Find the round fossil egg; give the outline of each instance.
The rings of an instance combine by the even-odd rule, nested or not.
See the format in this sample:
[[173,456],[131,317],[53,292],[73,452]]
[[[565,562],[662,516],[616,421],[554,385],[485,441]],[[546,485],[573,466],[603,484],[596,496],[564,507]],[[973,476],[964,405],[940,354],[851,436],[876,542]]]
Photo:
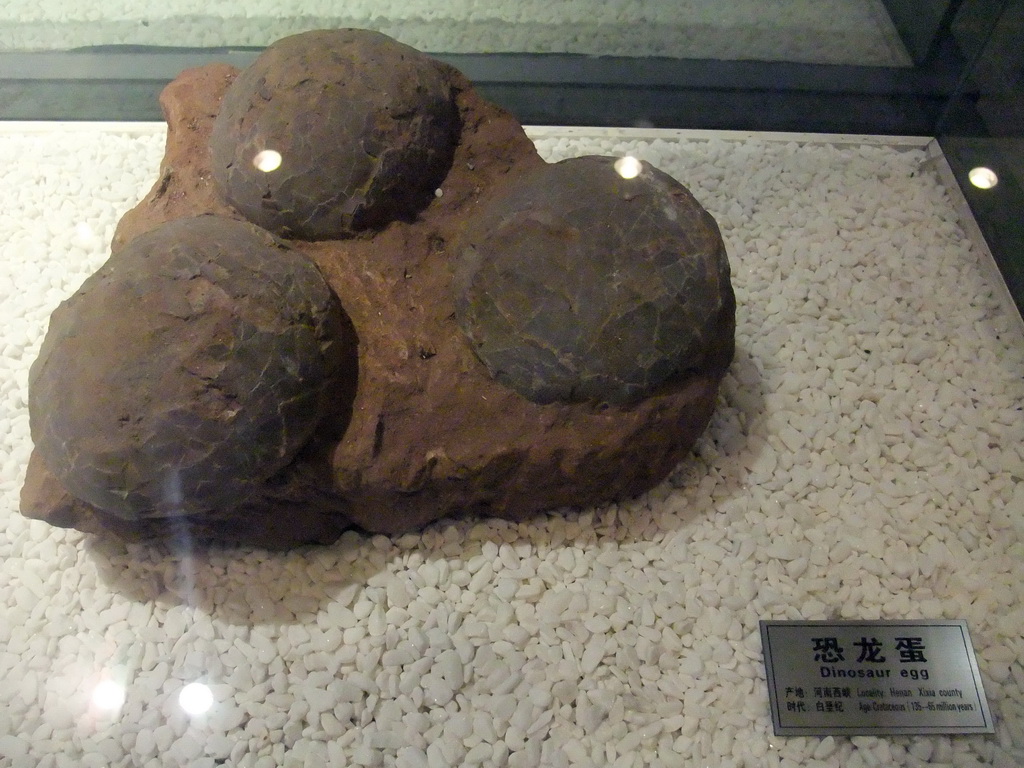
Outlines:
[[682,184],[644,162],[625,163],[610,157],[587,156],[539,167],[508,183],[474,214],[460,241],[454,281],[456,317],[475,352],[493,376],[534,402],[575,401],[634,402],[674,377],[701,368],[718,343],[723,314],[735,311],[725,248],[717,224]]
[[382,227],[395,219],[410,219],[427,204],[449,168],[457,139],[459,122],[452,90],[441,64],[422,53],[375,31],[343,29],[311,31],[287,37],[272,44],[231,83],[224,97],[211,134],[212,173],[223,196],[249,220],[279,235],[306,240],[335,239]]
[[212,216],[176,220],[140,236],[116,253],[54,312],[39,355],[30,372],[30,423],[33,440],[44,463],[71,494],[105,512],[127,519],[202,513],[239,504],[259,484],[292,461],[318,423],[340,380],[352,374],[355,342],[340,303],[312,261],[251,224]]

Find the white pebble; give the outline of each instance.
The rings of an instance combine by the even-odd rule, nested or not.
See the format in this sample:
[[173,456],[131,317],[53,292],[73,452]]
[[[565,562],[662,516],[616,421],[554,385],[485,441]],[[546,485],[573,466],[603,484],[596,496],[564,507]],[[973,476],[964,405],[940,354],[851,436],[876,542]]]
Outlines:
[[14,759],[24,757],[28,754],[30,745],[25,739],[9,734],[4,735],[0,735],[0,756]]
[[823,760],[832,756],[835,752],[837,748],[837,744],[835,738],[831,736],[826,736],[819,741],[815,747],[812,753],[815,760]]
[[[315,765],[409,766],[740,765],[1013,765],[1022,747],[1021,582],[1017,575],[1024,533],[1020,403],[1024,402],[1024,338],[983,265],[986,254],[959,229],[956,190],[946,190],[919,147],[821,140],[635,137],[587,129],[551,133],[537,143],[546,160],[583,154],[628,155],[654,162],[689,187],[723,227],[738,302],[736,355],[708,430],[668,480],[645,495],[595,509],[563,510],[520,521],[447,519],[400,537],[347,532],[338,543],[285,553],[212,547],[188,554],[142,545],[111,545],[22,518],[15,510],[32,440],[27,408],[29,369],[52,309],[103,262],[119,216],[158,179],[165,129],[12,128],[0,136],[0,308],[0,604],[7,607],[0,638],[0,762],[13,768],[185,764],[206,768],[221,760],[245,768]],[[882,615],[967,618],[997,721],[997,737],[771,738],[756,622],[766,618],[862,618]],[[88,690],[100,673],[129,681],[118,724],[95,719]],[[215,692],[214,710],[187,719],[175,701],[182,686],[202,678]],[[583,28],[571,4],[551,4],[552,29]],[[170,17],[154,27],[177,40]],[[89,754],[68,758],[68,744],[81,744]]]
[[398,750],[396,758],[396,768],[430,768],[425,751],[415,747],[405,747]]

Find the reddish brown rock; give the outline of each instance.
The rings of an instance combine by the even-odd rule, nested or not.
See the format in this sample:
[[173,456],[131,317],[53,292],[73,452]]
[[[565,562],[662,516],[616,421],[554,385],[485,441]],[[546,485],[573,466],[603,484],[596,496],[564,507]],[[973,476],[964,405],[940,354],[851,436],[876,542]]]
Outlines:
[[[513,116],[480,98],[461,74],[445,66],[459,112],[461,131],[450,170],[439,186],[442,192],[413,222],[395,222],[380,231],[342,241],[290,242],[314,259],[352,321],[358,341],[358,381],[354,396],[336,404],[346,428],[340,439],[321,432],[291,464],[269,480],[243,506],[206,515],[135,523],[111,518],[70,497],[34,454],[21,500],[25,515],[91,531],[108,530],[127,538],[179,535],[184,528],[193,537],[227,539],[276,548],[331,540],[351,521],[367,530],[391,533],[411,530],[444,516],[474,513],[517,519],[566,505],[585,506],[641,493],[659,483],[686,455],[709,421],[733,349],[734,309],[731,287],[724,286],[725,304],[704,365],[634,404],[531,402],[489,376],[456,323],[452,287],[453,249],[468,217],[496,188],[543,162]],[[161,101],[168,123],[167,148],[157,183],[142,202],[124,216],[114,236],[114,249],[167,220],[207,213],[243,218],[219,199],[210,178],[209,137],[218,106],[235,71],[222,65],[183,72],[162,94]]]

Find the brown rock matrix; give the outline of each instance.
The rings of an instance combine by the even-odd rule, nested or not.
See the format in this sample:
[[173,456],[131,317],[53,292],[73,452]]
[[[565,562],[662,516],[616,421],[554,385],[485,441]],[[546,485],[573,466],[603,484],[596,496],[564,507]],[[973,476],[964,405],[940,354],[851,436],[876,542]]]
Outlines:
[[[102,511],[61,483],[61,470],[36,446],[22,495],[23,514],[88,531],[110,531],[126,538],[179,536],[184,528],[193,539],[213,538],[277,548],[332,540],[347,526],[388,533],[410,531],[440,517],[476,513],[516,520],[564,506],[586,506],[634,495],[654,487],[685,457],[711,417],[719,385],[733,354],[734,301],[723,253],[708,239],[711,226],[705,220],[693,241],[710,281],[697,291],[713,290],[717,296],[680,299],[669,291],[672,258],[665,257],[651,301],[671,314],[661,295],[692,308],[693,328],[661,323],[650,340],[634,334],[621,340],[676,359],[671,372],[649,376],[641,397],[575,392],[569,399],[535,402],[492,375],[457,322],[455,278],[474,221],[519,180],[546,166],[514,117],[480,98],[460,72],[435,63],[458,113],[456,143],[444,176],[432,184],[442,192],[420,210],[340,239],[290,240],[287,244],[313,261],[345,310],[356,345],[357,361],[338,370],[356,372],[356,379],[332,386],[320,421],[290,461],[266,476],[241,481],[245,500],[194,513],[162,518],[159,506],[137,510],[140,519],[130,520]],[[238,72],[222,64],[184,72],[160,96],[168,124],[167,147],[159,178],[147,197],[123,218],[114,237],[113,252],[167,222],[210,213],[239,220],[245,217],[223,200],[213,180],[210,142],[220,105]],[[603,271],[617,262],[593,243],[586,250],[594,260],[591,279],[612,282],[616,276]],[[641,220],[671,217],[663,210],[637,214]],[[663,251],[636,245],[634,258]],[[586,205],[577,204],[572,215],[586,217]],[[70,391],[77,383],[66,378],[60,386]],[[668,184],[666,203],[679,192]],[[613,355],[617,342],[609,337],[607,351]],[[240,445],[239,452],[264,449]]]

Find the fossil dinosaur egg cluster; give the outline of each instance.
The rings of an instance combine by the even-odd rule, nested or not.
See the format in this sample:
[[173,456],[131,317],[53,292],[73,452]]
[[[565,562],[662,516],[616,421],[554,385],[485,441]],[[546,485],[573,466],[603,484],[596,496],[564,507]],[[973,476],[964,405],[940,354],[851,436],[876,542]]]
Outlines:
[[[30,377],[31,427],[38,457],[68,493],[103,514],[130,521],[217,514],[259,498],[294,463],[332,413],[360,419],[373,397],[357,401],[360,387],[408,387],[437,385],[438,407],[461,411],[466,387],[499,387],[534,424],[577,424],[579,429],[609,429],[606,407],[622,408],[619,432],[648,440],[661,458],[622,486],[633,491],[663,476],[681,448],[660,426],[667,410],[639,416],[634,407],[648,398],[683,389],[689,377],[703,377],[693,410],[681,396],[672,422],[689,436],[709,419],[714,390],[732,355],[734,304],[723,240],[713,219],[678,181],[644,163],[625,173],[613,157],[583,157],[548,165],[537,158],[495,164],[474,188],[471,163],[453,161],[470,132],[487,125],[459,95],[469,87],[455,70],[376,32],[323,29],[283,39],[270,47],[226,86],[202,157],[215,183],[218,215],[177,215],[129,241],[56,312]],[[544,453],[498,446],[455,459],[462,446],[479,444],[453,432],[449,448],[433,446],[393,460],[395,424],[407,424],[404,440],[420,433],[406,415],[352,428],[354,441],[372,437],[365,462],[394,462],[394,470],[338,467],[336,450],[331,475],[306,474],[324,487],[293,498],[314,499],[342,492],[369,482],[381,482],[363,494],[371,500],[401,499],[415,519],[444,513],[443,494],[491,509],[543,509],[562,504],[570,492],[554,485],[534,499],[517,501],[516,462],[531,460],[529,477],[547,476],[548,460],[583,473],[585,450],[570,464],[559,447]],[[365,339],[402,344],[395,329],[364,334],[347,313],[346,302],[377,323],[387,323],[386,310],[374,311],[359,284],[380,283],[401,244],[447,242],[408,262],[435,275],[427,301],[442,307],[435,346],[462,350],[432,361],[435,373],[403,372],[364,382],[361,361],[377,353]],[[377,258],[356,269],[347,243],[385,243]],[[435,199],[434,189],[447,183],[469,191],[456,201]],[[415,499],[400,475],[422,459]],[[473,475],[505,489],[466,494]],[[441,205],[452,222],[442,237],[433,229]],[[578,409],[558,420],[542,414],[546,406]],[[401,333],[426,334],[404,318]],[[399,239],[384,237],[393,228],[408,228]],[[579,435],[567,432],[557,439],[579,444]],[[476,151],[503,152],[496,142]],[[281,494],[266,509],[282,509]]]

